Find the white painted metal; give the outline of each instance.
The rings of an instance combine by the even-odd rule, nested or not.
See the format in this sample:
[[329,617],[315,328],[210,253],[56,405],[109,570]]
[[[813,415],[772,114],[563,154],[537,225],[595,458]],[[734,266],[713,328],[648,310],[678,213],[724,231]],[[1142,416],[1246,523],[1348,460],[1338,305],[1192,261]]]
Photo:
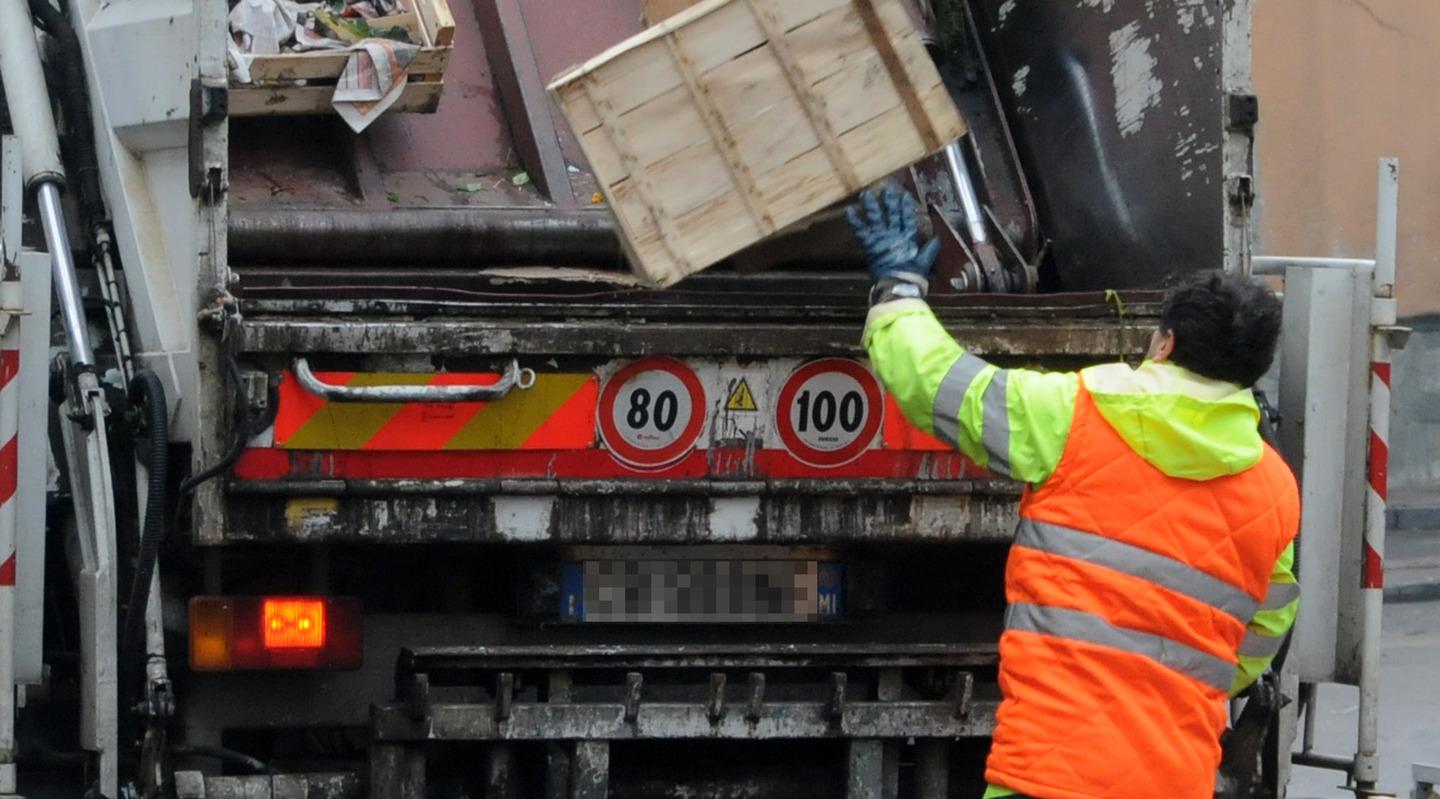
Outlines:
[[[1354,779],[1362,789],[1373,789],[1379,778],[1379,692],[1383,598],[1383,565],[1386,532],[1385,465],[1378,468],[1367,469],[1366,511],[1364,530],[1364,557],[1375,560],[1373,567],[1382,571],[1364,583],[1362,628],[1363,642],[1360,652],[1357,748],[1354,764]],[[1381,325],[1393,325],[1393,290],[1395,279],[1399,167],[1396,159],[1382,159],[1379,168],[1376,237],[1376,264],[1373,274],[1373,295],[1377,302],[1372,303],[1369,426],[1372,441],[1371,458],[1388,459],[1391,396],[1388,378],[1391,359],[1391,348],[1388,332]],[[1374,319],[1378,312],[1389,318]]]
[[58,139],[36,39],[36,33],[28,6],[25,2],[13,1],[0,4],[0,78],[3,82],[10,118],[24,151],[23,162],[27,171],[26,186],[32,188],[43,181],[63,184],[65,176],[59,153]]
[[51,285],[50,258],[44,253],[28,250],[20,253],[18,263],[27,314],[20,319],[20,418],[26,422],[20,426],[16,499],[18,503],[17,552],[17,612],[15,678],[21,684],[40,684],[43,679],[42,645],[44,619],[47,487],[51,482],[51,444],[47,425],[30,421],[46,419],[50,412],[49,374],[51,345]]
[[97,755],[100,790],[105,796],[118,796],[118,689],[115,569],[115,520],[111,476],[104,420],[107,412],[104,397],[92,373],[81,374],[78,400],[67,400],[61,407],[62,416],[79,413],[89,418],[89,430],[74,424],[61,424],[73,498],[74,530],[70,564],[76,580],[80,614],[81,678],[81,747]]
[[1252,259],[1252,274],[1272,276],[1284,275],[1289,267],[1350,270],[1374,267],[1375,261],[1370,259],[1329,258],[1317,257],[1293,257],[1257,256]]
[[[181,0],[115,3],[98,0],[68,0],[91,84],[90,98],[101,181],[115,234],[115,248],[124,267],[137,361],[162,377],[172,410],[172,439],[192,442],[206,401],[201,395],[196,352],[196,314],[214,280],[200,281],[200,265],[215,248],[213,238],[223,235],[224,222],[201,221],[198,203],[189,194],[187,137],[189,80],[198,76],[196,58],[214,46],[223,52],[226,36],[222,29],[200,33],[199,23],[217,7],[222,26],[227,5]],[[138,79],[137,69],[160,77],[157,82]],[[135,52],[146,52],[143,64],[136,65]],[[129,86],[116,94],[117,82]]]
[[1346,484],[1359,478],[1347,465],[1363,461],[1363,438],[1354,433],[1357,426],[1363,431],[1364,417],[1352,414],[1350,397],[1363,393],[1363,376],[1366,365],[1365,316],[1370,270],[1313,269],[1292,266],[1286,273],[1280,384],[1280,445],[1297,472],[1301,483],[1302,529],[1297,546],[1303,599],[1289,656],[1303,682],[1324,682],[1336,679],[1342,582],[1359,546],[1358,535],[1344,529]]
[[3,251],[3,261],[8,264],[17,263],[21,249],[24,192],[23,179],[22,148],[15,136],[4,136],[0,141],[0,247]]

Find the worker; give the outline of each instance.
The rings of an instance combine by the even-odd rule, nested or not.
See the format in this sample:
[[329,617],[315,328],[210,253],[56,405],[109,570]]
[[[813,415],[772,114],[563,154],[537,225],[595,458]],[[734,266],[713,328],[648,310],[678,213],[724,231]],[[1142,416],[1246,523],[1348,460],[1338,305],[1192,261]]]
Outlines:
[[1245,690],[1271,663],[1298,610],[1299,591],[1292,568],[1300,508],[1294,475],[1258,431],[1260,413],[1251,389],[1272,364],[1279,331],[1281,305],[1272,291],[1239,275],[1200,273],[1169,291],[1142,365],[1111,363],[1065,374],[997,367],[971,353],[949,335],[924,300],[939,241],[917,243],[914,199],[891,187],[879,199],[867,192],[848,214],[868,257],[873,286],[863,341],[875,370],[908,418],[992,472],[1025,484],[1017,533],[1004,574],[1007,608],[1000,644],[1000,705],[986,771],[986,796],[1042,799],[1212,799],[1230,698]]

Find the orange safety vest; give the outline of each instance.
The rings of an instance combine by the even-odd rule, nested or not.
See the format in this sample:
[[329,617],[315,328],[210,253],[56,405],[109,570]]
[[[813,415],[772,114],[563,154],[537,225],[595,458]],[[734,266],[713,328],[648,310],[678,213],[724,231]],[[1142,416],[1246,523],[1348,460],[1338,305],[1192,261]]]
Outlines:
[[991,782],[1040,799],[1210,799],[1221,754],[1219,738],[1226,725],[1226,700],[1247,624],[1265,596],[1272,568],[1297,528],[1299,504],[1293,475],[1268,445],[1256,466],[1238,474],[1200,482],[1167,476],[1135,452],[1101,416],[1082,379],[1069,436],[1057,470],[1040,488],[1025,492],[1018,534],[1008,559],[1006,629],[1001,638],[999,680],[1003,695],[985,777]]

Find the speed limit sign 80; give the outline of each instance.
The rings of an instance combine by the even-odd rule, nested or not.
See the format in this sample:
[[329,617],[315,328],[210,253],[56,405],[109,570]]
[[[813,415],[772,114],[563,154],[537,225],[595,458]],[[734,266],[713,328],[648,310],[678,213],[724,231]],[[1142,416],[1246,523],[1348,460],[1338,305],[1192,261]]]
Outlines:
[[689,367],[674,358],[652,357],[633,362],[617,371],[602,387],[597,409],[598,425],[605,445],[615,457],[628,465],[643,469],[661,468],[674,463],[695,447],[703,427],[705,403],[703,389],[699,380]]
[[799,460],[811,466],[830,467],[842,465],[859,457],[875,439],[882,422],[882,396],[878,381],[863,365],[848,359],[828,358],[807,363],[795,370],[786,380],[780,392],[776,406],[776,429],[785,448]]

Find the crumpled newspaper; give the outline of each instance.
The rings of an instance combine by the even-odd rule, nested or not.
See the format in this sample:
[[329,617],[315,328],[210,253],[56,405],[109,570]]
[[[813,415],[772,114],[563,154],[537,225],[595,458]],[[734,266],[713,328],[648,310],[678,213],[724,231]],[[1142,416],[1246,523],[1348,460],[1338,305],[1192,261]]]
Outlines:
[[418,46],[381,39],[368,39],[360,43],[352,53],[338,82],[331,102],[336,111],[357,134],[362,131],[400,98],[408,81],[407,67],[419,52]]

